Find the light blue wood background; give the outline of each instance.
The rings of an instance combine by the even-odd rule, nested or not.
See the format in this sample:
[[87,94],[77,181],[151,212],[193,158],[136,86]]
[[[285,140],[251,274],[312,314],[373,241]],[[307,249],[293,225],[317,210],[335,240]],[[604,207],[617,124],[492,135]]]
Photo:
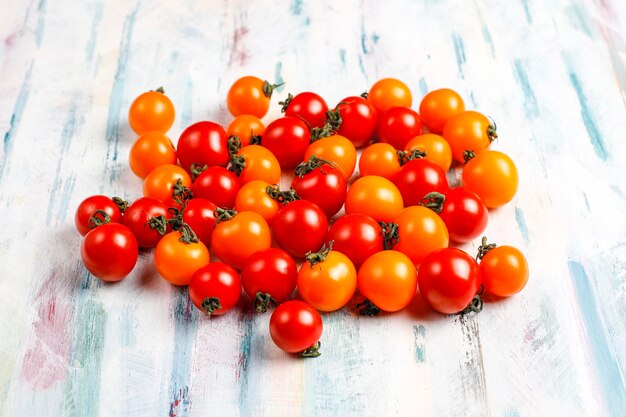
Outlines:
[[[623,416],[626,412],[626,202],[626,6],[623,0],[303,1],[2,0],[0,11],[0,214],[0,416],[503,416]],[[127,125],[126,112],[135,95],[162,84],[177,107],[177,122],[170,133],[174,141],[189,123],[207,118],[226,124],[225,93],[233,80],[246,73],[288,83],[273,102],[292,92],[314,89],[333,103],[346,96],[364,91],[381,76],[395,76],[408,82],[417,102],[429,88],[452,87],[466,97],[467,104],[496,118],[501,136],[494,147],[510,154],[520,167],[520,193],[510,205],[492,212],[486,235],[498,242],[520,246],[529,257],[531,276],[526,291],[512,299],[488,305],[480,315],[463,319],[432,314],[418,300],[404,313],[374,318],[358,318],[347,310],[324,316],[323,355],[320,359],[300,361],[282,353],[269,341],[266,316],[237,312],[207,322],[190,305],[185,291],[170,286],[156,274],[150,253],[143,253],[133,274],[119,285],[105,285],[88,275],[79,260],[80,239],[73,226],[73,210],[84,197],[98,192],[135,199],[141,192],[141,183],[129,170],[126,156],[135,137]],[[279,115],[276,105],[266,120]],[[478,242],[463,247],[474,252]]]

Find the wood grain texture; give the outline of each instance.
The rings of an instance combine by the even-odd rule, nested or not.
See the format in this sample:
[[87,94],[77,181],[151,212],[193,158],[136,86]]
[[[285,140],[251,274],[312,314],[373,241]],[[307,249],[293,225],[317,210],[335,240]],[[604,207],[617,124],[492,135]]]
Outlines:
[[[622,172],[626,159],[626,9],[621,0],[419,1],[248,1],[86,0],[4,0],[0,20],[0,209],[4,219],[0,240],[0,416],[222,416],[622,416],[626,407],[626,175]],[[177,107],[177,122],[170,133],[174,141],[186,125],[198,120],[230,121],[224,101],[229,84],[246,73],[286,82],[273,102],[292,92],[315,89],[332,103],[347,95],[364,91],[379,77],[394,76],[409,82],[417,102],[427,90],[449,86],[460,92],[470,106],[493,116],[502,135],[494,147],[510,154],[520,167],[520,190],[512,204],[491,212],[487,235],[496,241],[518,246],[528,255],[532,276],[522,295],[489,305],[477,317],[443,317],[430,312],[417,300],[403,313],[374,318],[357,318],[349,308],[324,316],[323,357],[301,361],[283,354],[268,340],[268,315],[253,315],[242,310],[217,319],[205,320],[192,308],[185,290],[170,287],[155,271],[150,252],[142,253],[135,272],[120,284],[106,285],[89,275],[79,261],[80,238],[73,228],[73,210],[83,198],[96,192],[136,199],[142,184],[128,169],[127,155],[135,137],[127,125],[127,108],[138,93],[162,84]],[[266,121],[279,115],[276,104]],[[478,242],[461,247],[475,252]]]

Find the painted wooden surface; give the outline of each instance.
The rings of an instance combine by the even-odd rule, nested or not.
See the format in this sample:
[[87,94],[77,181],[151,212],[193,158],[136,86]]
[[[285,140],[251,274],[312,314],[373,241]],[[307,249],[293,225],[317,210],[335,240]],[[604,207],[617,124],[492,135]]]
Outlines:
[[[0,18],[0,209],[3,224],[0,243],[0,416],[391,416],[623,416],[626,411],[626,178],[623,168],[626,163],[626,7],[622,0],[420,1],[292,1],[2,0]],[[155,271],[150,253],[143,253],[134,274],[118,285],[105,285],[88,275],[79,260],[80,238],[73,228],[73,210],[84,197],[99,192],[133,199],[141,193],[141,183],[128,169],[127,154],[134,139],[125,116],[134,96],[162,84],[177,107],[177,122],[170,133],[174,141],[186,125],[202,119],[229,122],[224,100],[230,82],[249,73],[288,83],[274,102],[292,92],[314,89],[333,103],[347,95],[364,91],[379,77],[394,76],[409,82],[417,101],[427,90],[447,86],[457,89],[471,106],[495,117],[501,137],[494,147],[512,155],[522,175],[519,194],[512,204],[492,212],[486,235],[499,242],[520,246],[528,256],[532,274],[525,292],[509,300],[489,304],[480,315],[465,318],[440,316],[429,312],[418,300],[404,313],[373,318],[358,318],[348,309],[324,316],[323,356],[315,360],[299,360],[283,354],[268,340],[268,315],[252,315],[241,310],[216,320],[205,320],[190,306],[186,291],[169,286]],[[463,247],[473,253],[478,242]],[[276,105],[266,121],[279,114]]]

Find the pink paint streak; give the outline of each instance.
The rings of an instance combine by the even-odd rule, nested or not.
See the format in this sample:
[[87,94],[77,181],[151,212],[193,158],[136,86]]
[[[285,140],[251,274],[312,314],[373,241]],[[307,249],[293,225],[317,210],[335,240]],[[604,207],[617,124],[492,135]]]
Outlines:
[[244,42],[245,37],[249,31],[246,27],[240,27],[235,30],[233,36],[233,45],[231,59],[231,63],[235,61],[240,65],[245,65],[249,58],[249,54],[245,47]]

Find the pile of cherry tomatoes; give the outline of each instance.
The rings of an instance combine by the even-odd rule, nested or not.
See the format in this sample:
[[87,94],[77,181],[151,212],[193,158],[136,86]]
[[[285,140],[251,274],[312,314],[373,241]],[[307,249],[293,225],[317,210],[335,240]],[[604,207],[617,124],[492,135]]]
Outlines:
[[[483,297],[508,297],[523,289],[529,276],[526,259],[516,247],[490,245],[484,237],[476,258],[448,245],[450,241],[467,243],[483,234],[488,220],[488,209],[502,206],[514,197],[518,184],[517,167],[506,154],[489,148],[497,135],[495,123],[477,111],[466,111],[462,98],[449,88],[432,91],[423,98],[416,113],[409,88],[399,80],[388,78],[376,82],[366,94],[347,97],[330,109],[323,98],[312,92],[303,92],[280,101],[284,115],[265,126],[261,118],[266,115],[275,85],[250,75],[237,80],[228,91],[227,106],[234,118],[225,128],[211,121],[196,122],[184,130],[175,147],[166,134],[175,120],[175,108],[162,89],[143,93],[131,104],[128,124],[139,135],[130,152],[130,169],[143,180],[143,197],[131,202],[99,195],[87,198],[78,207],[74,221],[82,236],[81,257],[88,271],[104,281],[120,281],[135,267],[139,250],[154,248],[154,261],[159,274],[173,285],[188,286],[191,302],[208,316],[225,314],[239,303],[242,288],[258,313],[274,308],[270,321],[271,338],[283,350],[317,357],[323,321],[318,311],[329,312],[345,307],[357,292],[365,299],[356,307],[363,316],[402,310],[412,301],[418,288],[420,296],[435,310],[448,315],[481,310]],[[450,187],[446,174],[454,163],[462,172],[462,186]],[[290,189],[280,189],[281,173],[288,171],[295,173]],[[221,262],[212,262],[209,248]]]

